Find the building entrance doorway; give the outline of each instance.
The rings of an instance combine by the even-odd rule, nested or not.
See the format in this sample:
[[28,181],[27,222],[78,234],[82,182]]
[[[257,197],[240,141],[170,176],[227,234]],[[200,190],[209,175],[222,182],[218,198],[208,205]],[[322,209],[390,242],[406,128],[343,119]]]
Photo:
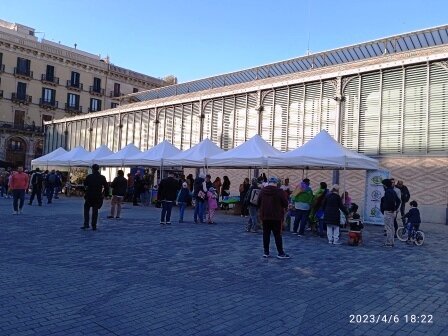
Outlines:
[[6,148],[6,161],[12,163],[14,167],[15,168],[19,166],[20,166],[24,167],[26,162],[26,152],[27,150],[25,141],[23,139],[16,137],[12,137],[7,141]]

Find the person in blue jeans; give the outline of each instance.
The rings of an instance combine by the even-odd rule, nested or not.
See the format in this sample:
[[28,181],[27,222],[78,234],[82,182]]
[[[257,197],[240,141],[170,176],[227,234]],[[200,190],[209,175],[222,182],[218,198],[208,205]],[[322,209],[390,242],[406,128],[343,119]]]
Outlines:
[[179,223],[183,223],[184,221],[184,213],[188,203],[191,202],[191,198],[190,191],[186,182],[182,182],[182,187],[178,194],[177,199],[177,204],[179,208]]
[[174,177],[174,172],[170,171],[167,178],[161,180],[158,190],[158,196],[157,194],[158,200],[162,200],[162,209],[160,223],[162,225],[171,225],[171,213],[173,204],[176,199],[179,186],[178,181]]
[[[313,201],[313,193],[309,185],[311,181],[306,177],[295,190],[292,195],[292,199],[296,210],[295,213],[295,217],[293,229],[293,234],[298,234],[298,236],[303,236],[304,234],[306,224],[308,220],[311,205]],[[298,228],[300,230],[297,232]]]
[[194,222],[197,223],[204,223],[205,207],[206,193],[207,191],[205,183],[205,175],[206,174],[202,173],[194,180],[193,196],[195,199]]
[[421,222],[420,212],[419,211],[417,202],[414,200],[409,203],[411,207],[411,209],[404,216],[403,220],[407,220],[408,241],[408,242],[411,241],[412,237],[412,231],[413,229],[417,231],[419,229]]

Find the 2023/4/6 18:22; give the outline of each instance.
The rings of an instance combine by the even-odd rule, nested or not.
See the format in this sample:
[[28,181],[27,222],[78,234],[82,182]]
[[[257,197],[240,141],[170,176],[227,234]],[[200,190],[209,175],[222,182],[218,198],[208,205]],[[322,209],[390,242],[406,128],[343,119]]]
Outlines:
[[434,323],[433,316],[432,314],[406,314],[402,315],[394,314],[350,314],[349,317],[349,323],[354,324],[376,324],[380,323],[391,324],[403,323],[418,324],[430,324]]

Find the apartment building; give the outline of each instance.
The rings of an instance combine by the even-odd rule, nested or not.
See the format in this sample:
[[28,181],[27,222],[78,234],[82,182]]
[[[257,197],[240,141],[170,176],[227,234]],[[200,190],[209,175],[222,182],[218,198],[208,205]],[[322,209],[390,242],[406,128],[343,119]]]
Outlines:
[[175,84],[176,78],[170,75],[166,80],[145,75],[111,64],[109,59],[44,39],[39,40],[35,35],[35,29],[23,25],[0,20],[0,164],[7,166],[23,165],[29,168],[31,160],[42,155],[44,134],[43,122],[70,116],[81,115],[117,107],[121,102],[121,97],[128,94],[161,87],[170,84]]

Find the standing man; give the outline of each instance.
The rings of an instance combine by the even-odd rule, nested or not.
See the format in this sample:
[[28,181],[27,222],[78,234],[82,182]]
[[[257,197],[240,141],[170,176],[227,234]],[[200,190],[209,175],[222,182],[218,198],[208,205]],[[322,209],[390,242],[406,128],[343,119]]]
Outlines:
[[402,180],[398,180],[397,183],[396,187],[401,191],[401,199],[400,212],[403,225],[405,225],[405,221],[404,217],[405,213],[405,207],[407,202],[409,202],[410,198],[410,193],[407,187],[404,185]]
[[105,177],[99,173],[99,165],[95,164],[92,167],[92,173],[87,176],[84,182],[85,191],[84,216],[84,225],[80,229],[88,229],[89,227],[90,208],[92,208],[92,218],[91,222],[92,230],[96,230],[97,226],[98,210],[102,207],[104,195],[109,195],[109,187]]
[[13,215],[21,214],[24,203],[25,197],[25,192],[29,185],[29,176],[23,172],[23,167],[18,167],[17,172],[12,174],[10,178],[10,183],[9,185],[13,195],[13,208],[14,210]]
[[46,189],[47,203],[51,205],[55,189],[57,184],[57,180],[58,178],[55,172],[55,170],[53,170],[47,175],[46,180]]
[[34,173],[31,176],[31,182],[32,192],[28,205],[32,205],[35,196],[37,196],[38,205],[42,207],[42,196],[43,180],[43,176],[39,168],[36,168]]
[[[395,179],[393,178],[390,179],[390,180],[392,184],[392,187],[397,196],[401,203],[401,191],[396,185]],[[397,221],[398,211],[396,211],[394,221],[394,228],[395,236],[393,237],[397,238],[396,233],[396,232],[398,229],[398,223]]]
[[395,234],[394,229],[394,220],[396,217],[396,213],[400,206],[401,202],[394,190],[393,185],[390,179],[386,179],[382,181],[385,189],[384,195],[381,199],[380,209],[384,216],[384,222],[386,233],[386,240],[384,246],[387,247],[394,247],[394,238]]
[[111,184],[112,190],[111,210],[111,214],[106,217],[110,219],[115,218],[119,219],[120,217],[122,205],[123,200],[126,194],[128,182],[126,178],[124,178],[124,174],[123,170],[118,170],[117,175]]
[[178,181],[174,177],[174,172],[170,171],[167,178],[161,180],[159,185],[157,199],[162,202],[162,207],[160,223],[162,225],[166,225],[164,224],[171,225],[171,220],[170,222],[172,207],[177,197],[177,192],[179,189],[179,185]]
[[283,259],[288,259],[291,257],[283,251],[282,233],[281,235],[283,216],[288,204],[287,198],[285,192],[277,186],[278,182],[277,178],[271,177],[268,182],[268,185],[261,190],[258,199],[258,205],[260,208],[260,215],[263,227],[263,244],[264,252],[263,257],[267,259],[270,255],[269,249],[270,243],[270,236],[272,231],[274,236],[278,254],[276,258]]

